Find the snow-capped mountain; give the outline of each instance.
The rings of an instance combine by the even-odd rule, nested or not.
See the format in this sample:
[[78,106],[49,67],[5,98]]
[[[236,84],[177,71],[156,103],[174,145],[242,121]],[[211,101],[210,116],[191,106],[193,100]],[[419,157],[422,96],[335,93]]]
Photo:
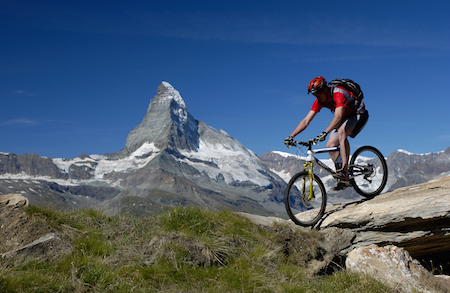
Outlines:
[[151,101],[147,111],[141,123],[128,134],[125,148],[111,157],[123,157],[128,156],[139,148],[141,148],[144,143],[149,142],[154,143],[155,147],[161,150],[168,148],[172,148],[194,150],[198,149],[199,138],[198,127],[199,121],[195,120],[187,111],[186,105],[179,92],[172,87],[168,82],[162,82],[157,89],[157,94]]
[[387,160],[391,183],[391,190],[402,187],[423,183],[428,181],[434,179],[446,176],[450,176],[450,148],[447,148],[446,150],[434,153],[418,154],[414,154],[404,150],[397,150],[390,154]]
[[[73,159],[53,158],[43,158],[36,155],[17,156],[13,154],[0,154],[0,192],[5,193],[14,190],[28,195],[32,203],[43,199],[36,196],[38,190],[49,189],[48,184],[56,184],[58,188],[49,188],[52,198],[60,196],[61,200],[75,205],[98,206],[113,213],[128,211],[144,213],[169,206],[190,204],[206,206],[220,209],[224,208],[261,214],[285,215],[283,202],[284,181],[266,167],[256,155],[222,130],[217,130],[194,118],[187,111],[186,105],[179,92],[166,82],[162,82],[157,89],[157,95],[153,98],[141,123],[129,133],[124,148],[116,153],[101,155],[83,155]],[[71,194],[75,186],[84,186],[90,191],[85,194]],[[109,188],[112,192],[107,196],[95,197],[98,188]],[[54,191],[59,189],[63,192]]]

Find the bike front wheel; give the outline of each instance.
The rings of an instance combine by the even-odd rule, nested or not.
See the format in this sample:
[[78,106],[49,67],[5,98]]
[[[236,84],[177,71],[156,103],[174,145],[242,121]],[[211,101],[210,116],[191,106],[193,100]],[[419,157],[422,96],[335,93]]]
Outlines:
[[312,179],[307,170],[294,175],[288,184],[285,194],[284,201],[287,212],[290,218],[295,224],[303,226],[311,226],[316,224],[324,214],[326,206],[327,194],[321,179],[317,175],[313,174]]
[[350,180],[356,192],[361,195],[367,198],[372,198],[382,192],[385,187],[387,182],[388,172],[386,161],[380,151],[373,147],[369,146],[363,146],[356,150],[351,158],[349,165],[349,174],[352,179]]

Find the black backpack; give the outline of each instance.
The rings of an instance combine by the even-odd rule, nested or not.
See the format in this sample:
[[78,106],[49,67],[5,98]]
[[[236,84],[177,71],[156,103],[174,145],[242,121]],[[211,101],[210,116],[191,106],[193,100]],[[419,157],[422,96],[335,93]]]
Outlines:
[[348,100],[347,103],[348,104],[359,112],[363,110],[361,106],[361,101],[363,100],[364,96],[364,95],[360,87],[357,83],[350,79],[335,79],[328,83],[328,85],[330,88],[332,94],[334,89],[337,85],[349,91],[354,95],[355,99]]

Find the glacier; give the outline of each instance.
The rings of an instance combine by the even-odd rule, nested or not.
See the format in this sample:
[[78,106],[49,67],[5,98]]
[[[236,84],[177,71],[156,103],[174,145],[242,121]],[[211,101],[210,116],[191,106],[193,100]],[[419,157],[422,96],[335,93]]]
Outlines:
[[[224,177],[225,183],[230,184],[233,182],[243,182],[248,181],[260,186],[268,186],[270,183],[261,166],[256,163],[257,158],[255,154],[250,154],[249,150],[239,146],[222,143],[210,143],[202,139],[200,139],[199,147],[197,151],[180,151],[181,154],[187,158],[177,160],[189,164],[201,172],[205,172],[211,179],[216,179],[221,175]],[[201,161],[207,161],[213,163],[216,167],[212,167],[208,164],[201,163]],[[197,159],[199,162],[195,163]]]
[[93,154],[84,158],[79,157],[72,159],[68,159],[56,158],[52,159],[56,166],[64,172],[68,173],[70,166],[74,165],[79,166],[85,166],[91,168],[95,165],[94,180],[104,181],[104,176],[113,172],[128,172],[140,169],[146,165],[159,154],[160,150],[152,143],[147,142],[127,157],[116,160],[109,160],[106,156]]

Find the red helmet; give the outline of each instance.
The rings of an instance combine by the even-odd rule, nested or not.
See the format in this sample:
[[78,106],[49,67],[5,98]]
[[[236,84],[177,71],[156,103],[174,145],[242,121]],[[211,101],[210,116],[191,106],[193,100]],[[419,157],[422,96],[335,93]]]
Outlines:
[[312,93],[313,94],[317,93],[315,92],[319,92],[322,90],[327,86],[327,82],[326,81],[322,76],[318,76],[311,81],[308,86],[308,94]]

